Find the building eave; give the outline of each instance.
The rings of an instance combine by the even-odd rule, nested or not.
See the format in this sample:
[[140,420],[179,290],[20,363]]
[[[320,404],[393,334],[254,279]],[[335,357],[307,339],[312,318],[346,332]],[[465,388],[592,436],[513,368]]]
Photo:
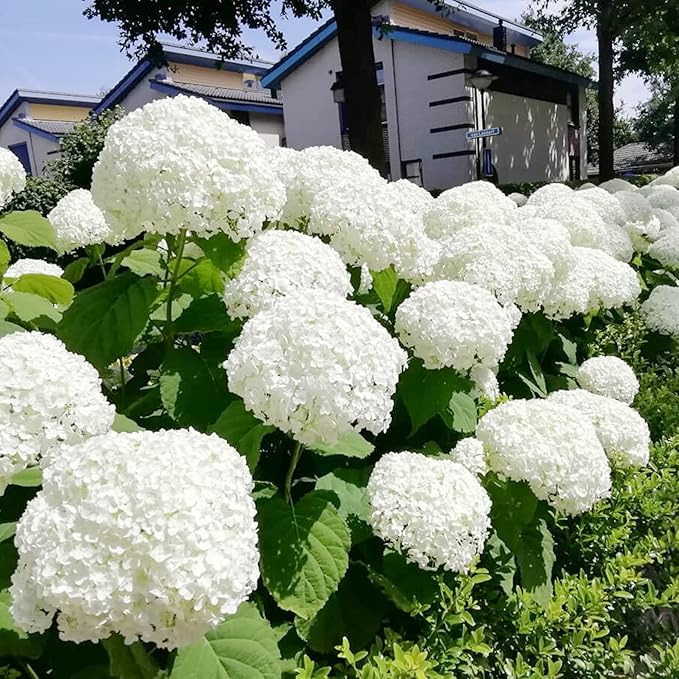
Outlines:
[[0,107],[0,126],[4,125],[10,118],[18,106],[22,103],[26,102],[30,103],[49,104],[64,106],[92,108],[100,99],[89,95],[60,93],[58,92],[46,92],[34,90],[20,89],[16,89]]
[[48,132],[32,125],[27,120],[23,119],[13,118],[13,124],[20,129],[27,131],[30,133],[54,142],[59,142],[59,137],[56,135]]

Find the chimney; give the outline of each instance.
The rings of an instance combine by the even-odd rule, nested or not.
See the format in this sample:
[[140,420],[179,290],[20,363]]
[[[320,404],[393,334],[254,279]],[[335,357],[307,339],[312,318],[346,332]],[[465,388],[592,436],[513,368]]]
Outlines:
[[493,28],[493,47],[501,51],[506,52],[507,50],[507,31],[503,24],[503,20],[500,19],[497,27]]

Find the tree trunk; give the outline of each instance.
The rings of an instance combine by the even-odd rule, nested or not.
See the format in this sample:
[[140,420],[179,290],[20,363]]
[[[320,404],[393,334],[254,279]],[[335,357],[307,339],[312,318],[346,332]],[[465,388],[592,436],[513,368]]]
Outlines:
[[679,166],[679,93],[674,102],[673,131],[673,166]]
[[383,175],[387,174],[384,144],[382,133],[380,94],[377,81],[373,45],[373,33],[370,7],[372,3],[368,0],[330,0],[338,28],[338,41],[342,66],[343,82],[349,125],[349,139],[352,150],[362,155]]
[[615,114],[614,103],[614,81],[613,66],[614,56],[613,49],[614,35],[611,27],[612,19],[612,9],[610,0],[599,0],[598,5],[597,30],[598,48],[599,76],[598,98],[599,104],[599,131],[598,135],[599,151],[599,174],[601,180],[607,180],[614,177],[614,119]]

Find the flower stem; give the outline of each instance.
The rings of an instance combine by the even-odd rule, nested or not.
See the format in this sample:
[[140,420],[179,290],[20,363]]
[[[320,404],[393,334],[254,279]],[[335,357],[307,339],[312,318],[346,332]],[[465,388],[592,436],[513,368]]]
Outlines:
[[174,297],[177,282],[187,235],[186,229],[181,229],[178,239],[175,254],[175,260],[170,281],[169,286],[166,310],[166,335],[168,343],[171,347],[172,341],[172,304]]
[[286,502],[292,505],[292,498],[291,493],[292,481],[295,470],[301,456],[303,448],[301,443],[297,442],[293,451],[290,464],[286,474],[284,488]]

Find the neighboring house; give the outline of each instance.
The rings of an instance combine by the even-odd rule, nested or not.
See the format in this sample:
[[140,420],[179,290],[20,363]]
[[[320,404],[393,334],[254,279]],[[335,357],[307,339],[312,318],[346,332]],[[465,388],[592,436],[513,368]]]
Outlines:
[[4,147],[14,152],[21,161],[29,175],[42,175],[46,163],[58,154],[60,139],[65,133],[73,129],[74,125],[88,116],[91,110],[99,101],[99,97],[84,95],[78,95],[20,89],[13,92],[0,108],[0,147]]
[[271,145],[280,145],[284,134],[282,101],[260,85],[260,78],[272,66],[268,62],[241,60],[222,60],[216,55],[192,48],[163,45],[163,55],[168,65],[160,67],[147,58],[136,64],[103,98],[95,109],[95,114],[117,105],[129,112],[153,100],[183,94],[201,97],[241,122],[251,126]]
[[[655,149],[643,143],[630,143],[614,151],[614,172],[618,175],[660,174],[665,172],[673,167],[673,153],[669,143],[666,148]],[[599,167],[593,164],[588,166],[588,176],[593,179],[599,176]]]
[[[442,10],[427,0],[382,0],[373,9],[375,27],[374,48],[378,81],[383,96],[383,123],[391,179],[408,178],[432,190],[461,184],[493,170],[486,162],[491,159],[500,183],[540,180],[555,181],[586,177],[586,121],[585,90],[592,82],[576,74],[533,61],[528,57],[530,48],[542,42],[541,36],[528,28],[460,1]],[[319,144],[348,148],[346,107],[342,101],[341,69],[335,21],[331,19],[272,67],[262,79],[262,85],[282,93],[287,145],[298,149]],[[496,77],[486,94],[471,86],[470,77],[482,68]],[[468,141],[465,135],[470,129],[501,127],[504,134],[481,141]]]

